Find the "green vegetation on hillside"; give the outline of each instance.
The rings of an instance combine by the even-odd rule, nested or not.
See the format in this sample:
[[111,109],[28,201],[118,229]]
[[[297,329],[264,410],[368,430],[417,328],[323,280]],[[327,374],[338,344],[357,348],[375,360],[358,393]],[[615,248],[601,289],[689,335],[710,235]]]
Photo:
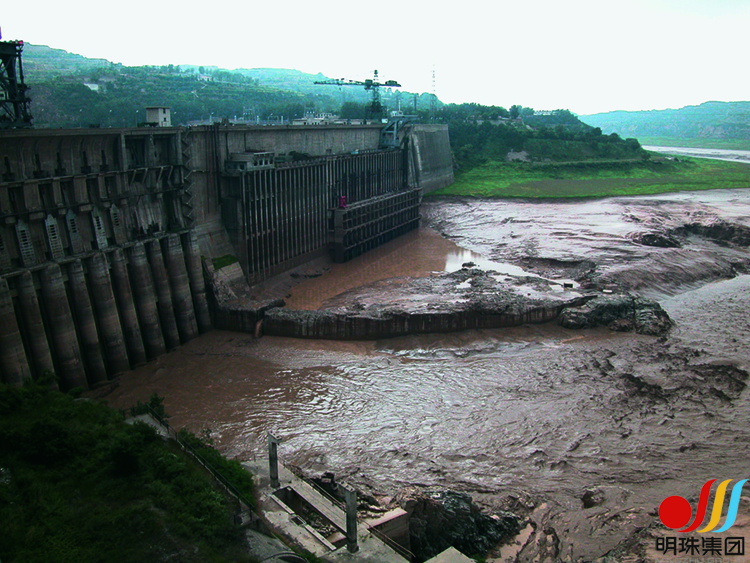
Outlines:
[[[0,537],[0,559],[5,563],[87,562],[140,563],[144,561],[219,562],[248,562],[243,531],[232,522],[237,506],[222,490],[215,488],[210,476],[173,441],[163,441],[151,427],[143,423],[125,424],[123,414],[97,402],[78,399],[32,384],[22,388],[0,387],[0,519],[3,528]],[[229,473],[236,486],[250,495],[251,478],[237,462],[225,460],[214,450],[194,436],[183,432],[183,436],[225,474]]]
[[[327,77],[283,69],[241,69],[233,70],[187,65],[128,67],[101,59],[89,59],[57,49],[29,44],[24,47],[23,58],[27,84],[32,98],[31,111],[35,127],[129,127],[145,120],[145,106],[167,106],[172,108],[172,120],[175,125],[204,120],[239,119],[269,121],[289,120],[302,117],[307,113],[337,113],[343,104],[348,103],[363,107],[370,101],[370,93],[361,87],[335,87],[313,84]],[[393,109],[413,106],[415,94],[384,88],[381,92],[383,102]],[[419,95],[419,103],[425,105],[431,95]]]
[[630,112],[626,111],[617,111],[580,117],[583,121],[594,127],[599,127],[606,133],[615,132],[623,136],[638,138],[643,144],[652,144],[645,141],[646,137],[658,137],[684,140],[697,143],[696,145],[679,145],[684,146],[713,147],[707,143],[715,141],[750,140],[750,102],[708,102],[695,106],[689,106],[678,109],[655,110]]
[[436,119],[449,125],[450,140],[458,170],[464,172],[481,165],[498,164],[507,160],[525,160],[538,162],[634,159],[647,157],[645,153],[635,139],[622,140],[618,135],[603,135],[600,129],[588,126],[567,110],[539,113],[529,108],[513,105],[510,111],[503,108],[483,106],[476,104],[450,104],[442,107],[436,114]]
[[36,45],[25,43],[22,55],[22,59],[26,81],[33,77],[33,81],[48,81],[64,75],[86,72],[101,68],[106,68],[111,66],[110,62],[103,59],[93,59],[46,46]]
[[746,164],[696,159],[652,158],[636,139],[622,139],[617,133],[603,134],[601,129],[584,123],[568,111],[537,112],[520,106],[513,106],[512,111],[474,104],[450,105],[441,108],[437,116],[449,125],[451,144],[457,165],[456,179],[453,185],[432,193],[429,197],[448,196],[546,198],[595,197],[662,193],[676,191],[750,187],[750,168]]
[[536,164],[525,163],[503,164],[493,162],[456,175],[455,184],[432,193],[427,197],[454,196],[489,197],[548,198],[568,198],[640,195],[692,190],[750,188],[750,167],[746,164],[703,159],[682,158],[678,160],[656,158],[646,161],[625,161]]
[[[252,81],[202,81],[195,75],[181,73],[175,69],[140,67],[131,68],[114,66],[107,68],[100,68],[89,72],[84,76],[70,75],[32,84],[32,112],[35,127],[86,127],[92,125],[104,127],[131,127],[146,120],[145,107],[165,105],[172,108],[172,120],[176,124],[211,118],[216,121],[226,118],[260,115],[262,119],[283,116],[287,119],[303,114],[309,102],[305,97],[294,92],[278,90],[260,85]],[[97,92],[84,84],[97,85]]]

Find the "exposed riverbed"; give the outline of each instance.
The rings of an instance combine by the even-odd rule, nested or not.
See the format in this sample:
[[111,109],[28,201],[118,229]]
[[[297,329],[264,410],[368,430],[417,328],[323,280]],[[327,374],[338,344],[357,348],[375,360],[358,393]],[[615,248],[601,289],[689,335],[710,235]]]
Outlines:
[[543,202],[455,200],[424,203],[425,228],[291,289],[290,305],[312,309],[340,304],[342,292],[356,297],[358,287],[385,279],[428,276],[483,259],[485,269],[508,268],[550,279],[577,279],[622,291],[636,290],[658,300],[676,324],[665,338],[612,332],[605,328],[570,330],[551,324],[446,334],[401,337],[375,342],[310,341],[214,331],[125,376],[107,399],[115,406],[126,407],[154,392],[163,396],[173,424],[197,431],[206,428],[224,453],[243,459],[264,455],[266,430],[282,438],[281,459],[312,473],[328,471],[367,490],[389,496],[407,484],[466,490],[487,509],[508,509],[533,520],[535,528],[518,560],[592,560],[630,539],[629,553],[642,553],[654,541],[641,529],[657,521],[655,510],[666,495],[694,496],[708,478],[745,478],[750,440],[750,407],[744,381],[750,368],[749,265],[750,190],[697,192],[578,202]]

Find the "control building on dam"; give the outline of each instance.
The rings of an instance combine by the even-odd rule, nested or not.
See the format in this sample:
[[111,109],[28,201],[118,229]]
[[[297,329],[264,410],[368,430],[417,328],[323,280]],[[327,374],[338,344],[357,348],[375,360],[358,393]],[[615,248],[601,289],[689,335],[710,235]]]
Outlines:
[[252,285],[325,254],[335,261],[346,261],[418,226],[421,195],[452,183],[453,173],[447,126],[410,124],[398,130],[384,130],[382,125],[244,126],[215,124],[210,126],[56,130],[0,130],[0,373],[4,383],[15,385],[53,371],[63,389],[92,387],[176,347],[215,326],[227,328],[215,314],[211,285],[205,282],[212,258],[235,256],[247,281]]

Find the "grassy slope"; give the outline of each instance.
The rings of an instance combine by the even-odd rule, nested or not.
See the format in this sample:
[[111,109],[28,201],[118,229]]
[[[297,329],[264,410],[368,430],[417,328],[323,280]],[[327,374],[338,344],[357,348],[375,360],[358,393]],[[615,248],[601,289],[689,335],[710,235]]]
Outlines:
[[678,191],[750,187],[750,166],[745,164],[704,159],[681,159],[677,162],[666,159],[655,159],[650,162],[575,163],[542,165],[530,164],[511,164],[492,162],[457,175],[453,185],[432,193],[431,197],[448,196],[546,198],[600,197],[651,194]]
[[222,492],[214,487],[210,476],[175,444],[158,438],[152,428],[144,424],[124,425],[122,413],[92,401],[74,401],[72,397],[33,386],[21,390],[0,386],[0,534],[0,558],[4,563],[93,562],[133,563],[170,561],[195,562],[248,562],[242,531],[231,522],[235,506]]

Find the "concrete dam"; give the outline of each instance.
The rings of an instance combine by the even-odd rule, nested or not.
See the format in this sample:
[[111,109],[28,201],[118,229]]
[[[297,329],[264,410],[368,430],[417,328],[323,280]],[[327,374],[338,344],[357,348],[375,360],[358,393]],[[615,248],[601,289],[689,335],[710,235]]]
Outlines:
[[452,183],[453,172],[447,125],[407,124],[393,134],[381,125],[245,126],[215,124],[210,126],[56,130],[4,130],[0,132],[0,367],[3,383],[14,385],[54,372],[62,389],[91,388],[179,346],[212,328],[250,330],[256,314],[222,310],[210,284],[214,261],[229,258],[246,283],[254,285],[315,258],[327,255],[336,262],[345,261],[419,226],[421,195]]

